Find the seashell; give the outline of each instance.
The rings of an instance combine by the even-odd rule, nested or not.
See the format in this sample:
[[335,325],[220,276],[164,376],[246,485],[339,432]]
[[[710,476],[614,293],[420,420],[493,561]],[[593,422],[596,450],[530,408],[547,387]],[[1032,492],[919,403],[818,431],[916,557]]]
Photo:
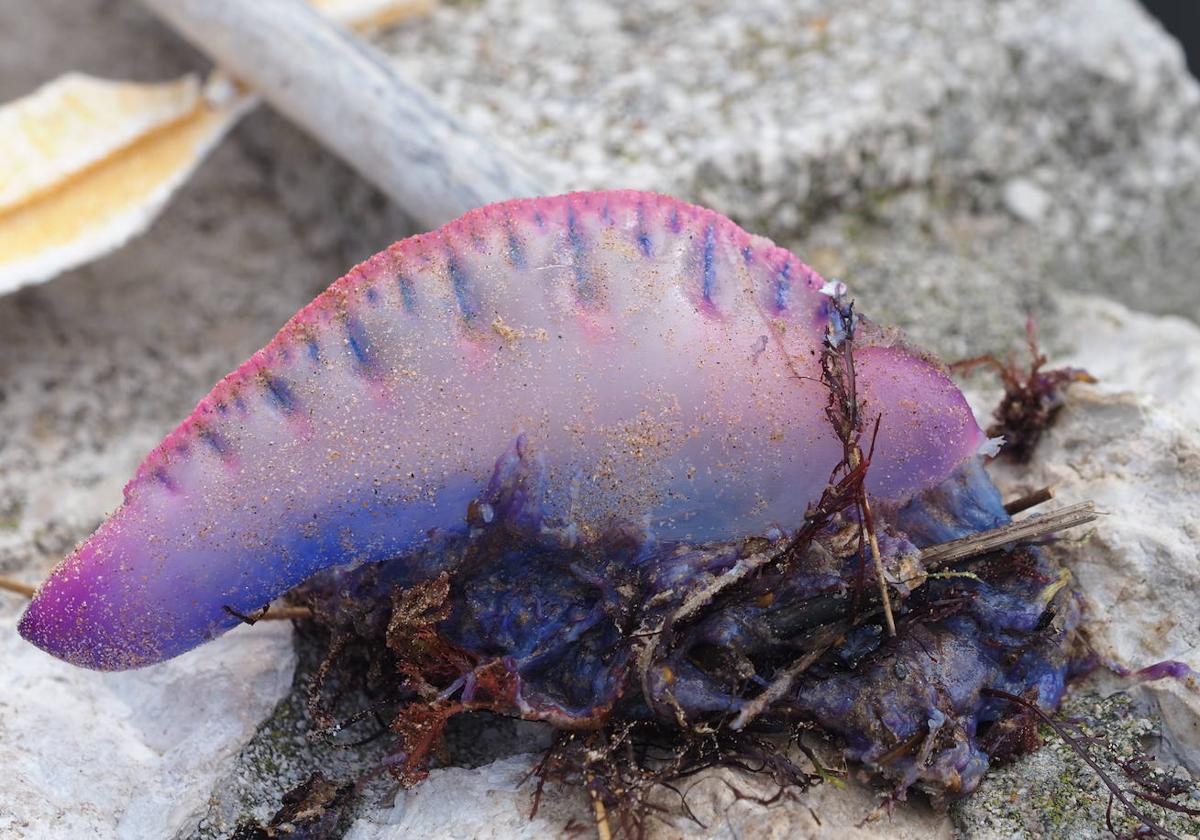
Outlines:
[[249,99],[215,82],[205,87],[193,75],[171,82],[147,84],[101,79],[73,72],[49,83],[28,96],[0,108],[0,159],[7,162],[0,174],[0,295],[50,277],[109,252],[149,227],[171,195],[184,182],[250,104]]
[[[89,668],[120,669],[148,665],[182,653],[238,623],[232,612],[250,613],[323,568],[383,561],[418,552],[440,534],[466,531],[497,466],[515,446],[545,477],[536,491],[542,515],[585,540],[619,523],[637,523],[653,540],[698,542],[737,539],[797,525],[824,488],[843,451],[824,417],[828,396],[820,382],[819,355],[831,309],[825,280],[795,256],[711,211],[649,193],[620,191],[513,201],[480,208],[439,230],[404,240],[356,267],[290,320],[270,343],[222,381],[141,465],[116,513],[52,572],[21,620],[21,634],[54,655]],[[856,340],[858,391],[868,427],[881,418],[866,489],[880,501],[899,503],[943,481],[985,441],[962,395],[938,362],[903,344],[894,333],[863,323]]]
[[[103,79],[71,72],[0,108],[0,243],[0,295],[50,279],[62,272],[109,253],[149,228],[170,199],[242,116],[257,104],[258,99],[218,68],[203,82],[191,75],[170,82],[144,83]],[[343,25],[359,31],[379,29],[431,10],[432,0],[313,0],[317,10]]]

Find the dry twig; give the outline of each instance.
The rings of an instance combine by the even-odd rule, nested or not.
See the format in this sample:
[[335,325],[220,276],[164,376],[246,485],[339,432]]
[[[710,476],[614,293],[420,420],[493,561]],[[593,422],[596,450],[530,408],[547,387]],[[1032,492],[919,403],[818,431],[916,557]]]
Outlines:
[[1004,505],[1005,511],[1011,516],[1042,504],[1054,498],[1054,492],[1052,487],[1047,486],[1023,496],[1012,500]]
[[1093,521],[1100,515],[1093,501],[1085,501],[1047,514],[1030,517],[1024,520],[925,548],[920,552],[920,560],[927,570],[943,567],[1013,544],[1032,541],[1050,534]]
[[10,591],[28,598],[32,598],[36,591],[36,587],[13,580],[14,579],[0,577],[0,590]]

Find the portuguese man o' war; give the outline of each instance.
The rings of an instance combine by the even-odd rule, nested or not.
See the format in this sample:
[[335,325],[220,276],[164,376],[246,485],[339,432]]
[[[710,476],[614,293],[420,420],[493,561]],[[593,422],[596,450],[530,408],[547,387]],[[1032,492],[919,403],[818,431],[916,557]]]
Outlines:
[[[817,357],[829,311],[823,279],[794,256],[709,211],[643,192],[611,192],[512,202],[479,209],[433,233],[407,239],[355,268],[291,320],[267,346],[218,384],[146,460],[125,490],[125,502],[45,583],[20,624],[25,637],[62,659],[90,668],[121,669],[161,662],[212,638],[239,622],[227,609],[250,613],[317,571],[330,565],[380,561],[419,547],[431,529],[460,529],[468,505],[486,486],[496,460],[519,434],[547,461],[549,514],[568,516],[582,529],[596,529],[612,518],[643,520],[659,540],[735,539],[799,521],[824,487],[841,451],[825,420]],[[879,497],[900,498],[938,482],[978,448],[983,437],[961,394],[939,367],[885,335],[860,351],[860,377],[866,410],[884,414],[868,486]]]
[[[50,574],[21,620],[21,635],[55,656],[84,667],[114,671],[153,664],[193,649],[307,580],[317,615],[358,620],[345,595],[446,581],[437,632],[465,662],[499,661],[513,679],[496,709],[579,729],[594,724],[622,704],[676,723],[743,714],[788,645],[811,628],[813,599],[842,599],[862,584],[861,546],[848,553],[846,535],[863,533],[853,514],[831,509],[800,563],[782,575],[748,578],[740,601],[694,619],[637,663],[628,639],[637,622],[663,617],[698,585],[741,567],[749,545],[783,545],[827,494],[846,447],[831,425],[822,355],[845,314],[838,289],[787,251],[708,210],[650,193],[618,190],[514,201],[483,207],[438,230],[404,240],[356,267],[290,320],[270,343],[217,385],[140,466],[119,509]],[[876,625],[857,625],[789,696],[791,705],[843,738],[849,754],[906,785],[918,783],[944,794],[970,791],[988,763],[978,730],[1002,719],[1006,710],[980,692],[989,687],[1057,705],[1069,665],[1062,651],[1076,614],[1056,565],[1028,547],[1001,568],[927,581],[911,599],[901,568],[925,547],[1009,521],[977,454],[988,442],[943,365],[891,331],[854,316],[854,390],[871,453],[860,480],[880,514],[879,536],[903,614],[923,617],[890,642]]]

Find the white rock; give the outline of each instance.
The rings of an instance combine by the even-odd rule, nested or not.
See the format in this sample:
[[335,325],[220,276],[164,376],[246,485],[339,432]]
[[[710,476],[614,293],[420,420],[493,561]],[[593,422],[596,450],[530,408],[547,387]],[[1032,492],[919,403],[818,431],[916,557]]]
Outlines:
[[1061,331],[1063,346],[1052,363],[1083,367],[1098,378],[1105,391],[1127,391],[1153,398],[1158,408],[1173,413],[1184,422],[1200,428],[1200,325],[1178,316],[1156,316],[1133,311],[1113,301],[1093,296],[1078,296],[1062,300],[1060,320],[1066,326]]
[[453,768],[433,770],[428,779],[413,789],[398,794],[393,807],[378,810],[354,823],[344,840],[395,840],[412,837],[437,838],[470,838],[504,840],[530,840],[559,836],[570,822],[587,827],[592,821],[591,811],[581,797],[548,795],[543,797],[537,816],[531,820],[533,784],[523,784],[538,758],[533,753],[503,759],[475,769]]
[[[954,835],[949,819],[920,805],[899,806],[891,817],[876,813],[879,798],[873,790],[852,781],[842,789],[823,784],[798,797],[785,796],[768,806],[735,796],[734,788],[745,796],[771,800],[779,790],[768,779],[725,770],[702,773],[683,782],[689,807],[702,825],[684,817],[677,797],[664,789],[658,803],[664,807],[661,817],[648,820],[649,840],[674,840],[678,838],[811,838],[817,840],[950,840]],[[344,840],[402,840],[406,838],[472,838],[476,840],[527,840],[571,836],[571,826],[578,826],[588,837],[595,819],[582,790],[548,787],[543,794],[536,819],[530,819],[534,783],[526,781],[537,754],[513,756],[475,769],[436,769],[422,785],[399,795],[393,807],[379,810],[356,821]]]
[[[1196,617],[1196,593],[1200,585],[1200,507],[1200,328],[1184,319],[1136,314],[1121,305],[1097,298],[1081,298],[1065,302],[1063,316],[1078,327],[1070,331],[1073,347],[1064,361],[1086,368],[1102,380],[1098,386],[1073,386],[1058,420],[1041,441],[1030,466],[994,465],[992,475],[1008,496],[1050,484],[1060,504],[1093,499],[1105,513],[1082,543],[1065,546],[1061,552],[1088,603],[1087,636],[1102,659],[1134,670],[1165,660],[1179,660],[1200,671],[1200,624]],[[1162,679],[1139,688],[1158,704],[1170,745],[1193,771],[1200,771],[1200,687],[1195,680]],[[1108,680],[1114,689],[1122,683]]]
[[4,689],[0,694],[0,838],[84,838],[138,840],[169,837],[196,822],[214,784],[275,705],[290,689],[295,662],[290,623],[272,622],[233,631],[217,641],[164,664],[135,672],[105,674],[78,669],[50,657],[22,640],[15,631],[17,611],[8,609],[0,622],[0,662],[4,662]]
[[[1200,479],[1200,428],[1188,425],[1150,396],[1107,391],[1101,387],[1075,386],[1055,426],[1044,437],[1028,467],[1003,466],[993,473],[1010,494],[1047,485],[1055,487],[1056,501],[1064,505],[1091,499],[1105,512],[1084,542],[1066,547],[1062,553],[1088,603],[1086,635],[1101,658],[1135,670],[1164,660],[1180,660],[1200,670],[1200,624],[1196,619],[1196,593],[1200,578],[1200,523],[1196,502]],[[1163,707],[1169,741],[1193,769],[1200,769],[1200,686],[1167,679],[1145,686]]]
[[1003,191],[1003,198],[1006,208],[1020,219],[1029,223],[1037,223],[1043,220],[1050,205],[1050,196],[1041,188],[1029,180],[1022,178],[1016,178],[1006,184]]

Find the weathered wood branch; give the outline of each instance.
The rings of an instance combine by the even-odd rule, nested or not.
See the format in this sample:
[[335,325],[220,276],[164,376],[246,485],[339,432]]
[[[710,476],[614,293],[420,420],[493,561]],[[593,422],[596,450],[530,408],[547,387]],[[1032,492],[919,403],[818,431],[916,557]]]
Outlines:
[[418,222],[432,229],[477,206],[509,198],[536,195],[544,192],[522,164],[493,141],[478,135],[435,102],[428,92],[404,78],[378,50],[335,25],[301,0],[142,0],[146,6],[240,80],[257,90],[268,102],[377,185]]
[[1094,502],[1086,501],[1042,515],[1032,516],[1024,520],[929,547],[921,551],[920,559],[925,568],[930,571],[1013,544],[1031,541],[1050,534],[1093,521],[1099,516]]

